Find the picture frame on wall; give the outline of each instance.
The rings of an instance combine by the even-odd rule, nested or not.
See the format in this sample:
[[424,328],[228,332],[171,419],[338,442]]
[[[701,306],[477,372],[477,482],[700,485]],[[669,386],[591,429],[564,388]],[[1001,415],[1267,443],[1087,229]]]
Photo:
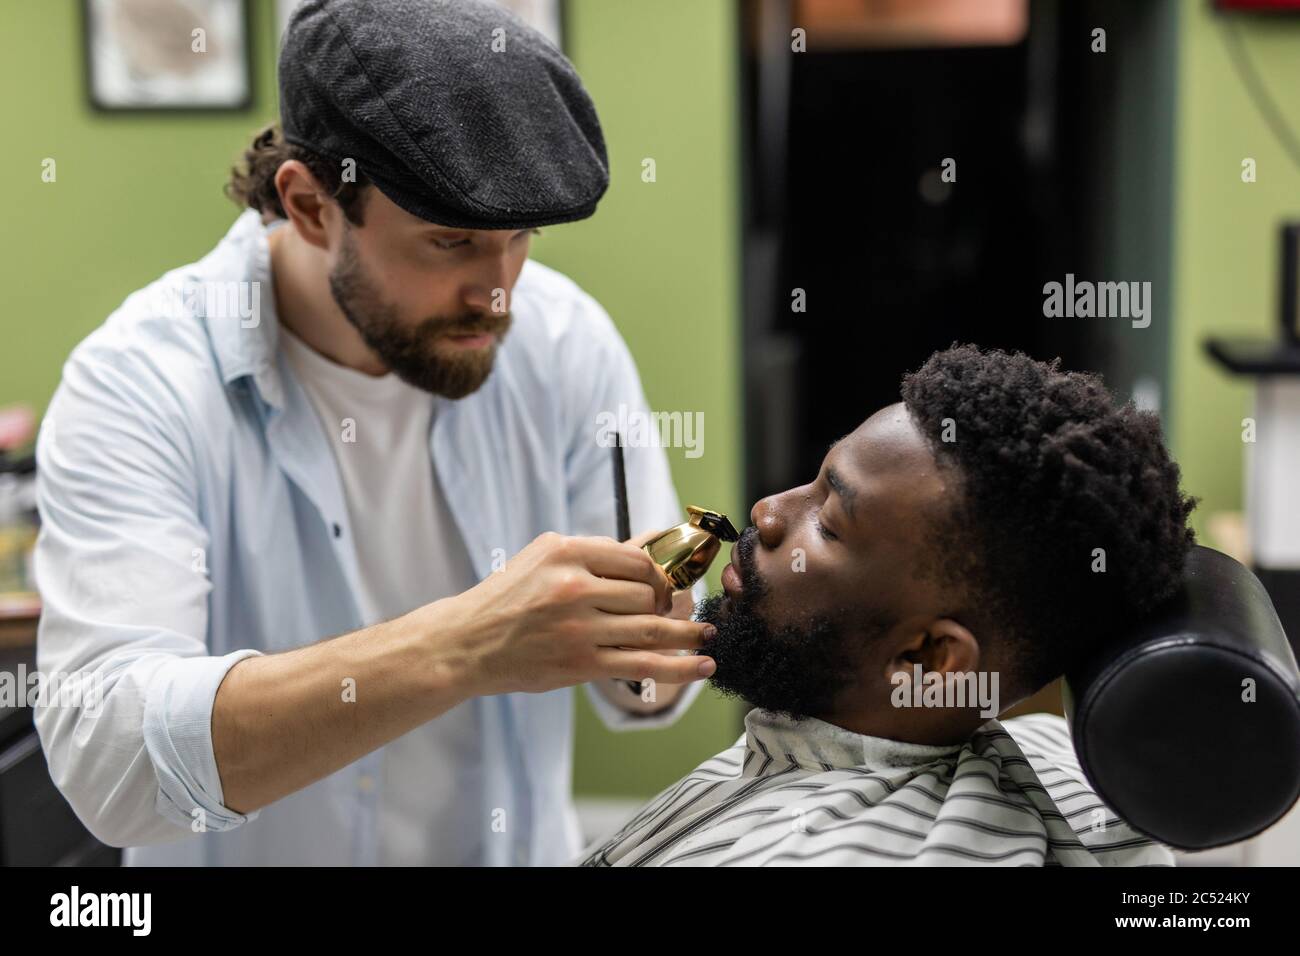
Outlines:
[[99,111],[239,111],[251,106],[253,89],[251,43],[250,0],[83,0],[83,26],[88,94],[91,105]]
[[[491,0],[510,10],[549,39],[561,50],[565,49],[565,33],[564,0]],[[300,4],[302,0],[275,0],[278,31],[278,35],[282,40],[284,31],[295,8]]]
[[275,0],[277,27],[277,36],[281,42],[293,12],[303,0]]
[[548,38],[560,51],[565,51],[565,21],[563,7],[563,0],[496,0],[494,1],[510,10],[521,19]]

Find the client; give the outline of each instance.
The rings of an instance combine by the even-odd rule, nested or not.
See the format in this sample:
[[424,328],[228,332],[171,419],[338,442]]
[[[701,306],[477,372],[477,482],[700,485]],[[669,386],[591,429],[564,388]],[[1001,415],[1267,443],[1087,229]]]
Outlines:
[[657,796],[618,833],[585,852],[583,865],[1173,865],[1172,852],[1131,829],[1095,796],[1079,768],[1064,719],[1043,713],[998,722],[996,716],[1060,676],[1176,590],[1193,537],[1186,522],[1195,502],[1183,496],[1155,414],[1114,403],[1098,378],[1014,354],[957,346],[936,354],[902,381],[902,402],[880,410],[829,450],[814,481],[759,501],[722,577],[724,591],[705,600],[697,615],[718,628],[703,649],[717,664],[713,685],[752,704],[739,741]]

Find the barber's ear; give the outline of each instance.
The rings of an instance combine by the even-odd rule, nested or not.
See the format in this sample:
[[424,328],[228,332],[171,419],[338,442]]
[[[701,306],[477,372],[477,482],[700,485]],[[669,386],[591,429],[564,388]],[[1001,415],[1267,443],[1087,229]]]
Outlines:
[[971,631],[952,617],[933,620],[928,627],[911,635],[898,647],[895,656],[887,662],[885,678],[888,682],[896,672],[903,671],[911,678],[914,665],[920,664],[923,672],[969,672],[977,670],[980,659],[980,644]]
[[305,164],[291,159],[281,164],[276,173],[274,182],[286,215],[298,234],[310,244],[322,249],[328,249],[327,219],[331,214],[328,207],[332,205],[326,197],[324,189]]

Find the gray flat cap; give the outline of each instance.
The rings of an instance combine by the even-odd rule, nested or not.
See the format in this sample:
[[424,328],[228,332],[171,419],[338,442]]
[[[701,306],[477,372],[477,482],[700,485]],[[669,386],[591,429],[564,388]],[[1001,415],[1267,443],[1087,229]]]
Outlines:
[[394,203],[425,220],[455,228],[522,229],[590,217],[608,185],[608,158],[595,108],[572,65],[545,37],[490,0],[305,0],[290,20],[279,58],[281,124],[286,140],[341,162],[347,158]]

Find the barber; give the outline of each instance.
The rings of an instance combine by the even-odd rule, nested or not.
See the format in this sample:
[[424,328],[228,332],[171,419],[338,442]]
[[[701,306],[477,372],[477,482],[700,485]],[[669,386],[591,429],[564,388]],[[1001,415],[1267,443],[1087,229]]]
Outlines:
[[[558,864],[581,848],[570,791],[573,685],[582,684],[610,727],[659,727],[680,715],[713,667],[697,650],[708,635],[635,542],[615,542],[611,452],[596,427],[602,412],[647,407],[634,363],[607,314],[568,278],[526,258],[536,229],[590,217],[608,184],[607,156],[595,109],[569,62],[541,36],[493,4],[418,0],[306,0],[289,23],[280,58],[281,123],[256,138],[228,191],[249,208],[208,255],[137,292],[71,354],[37,446],[41,530],[35,568],[44,601],[37,656],[44,673],[79,673],[103,690],[94,706],[38,708],[37,724],[54,780],[90,831],[138,864]],[[680,510],[661,448],[626,449],[632,527],[644,533],[680,522]]]

